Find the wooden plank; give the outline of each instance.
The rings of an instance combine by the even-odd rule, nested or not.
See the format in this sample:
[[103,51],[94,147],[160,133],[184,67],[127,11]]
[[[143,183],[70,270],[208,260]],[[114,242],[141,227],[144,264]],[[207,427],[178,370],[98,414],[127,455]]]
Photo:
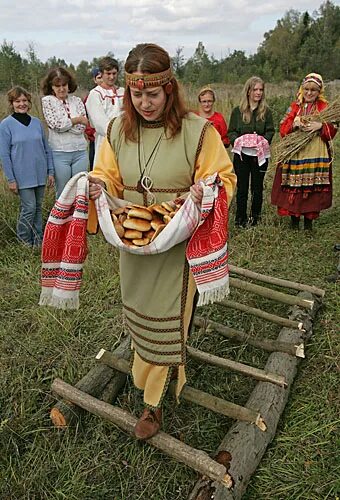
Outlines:
[[199,316],[195,316],[194,321],[194,325],[204,329],[215,331],[226,337],[239,342],[245,342],[255,347],[260,348],[269,352],[285,352],[291,355],[304,358],[304,346],[303,341],[296,345],[290,342],[282,342],[275,340],[255,338],[249,334],[223,325],[217,322],[215,322]]
[[[262,431],[266,431],[266,424],[259,413],[227,401],[204,392],[185,385],[181,393],[181,399],[194,403],[211,410],[234,419],[238,419],[252,423],[259,427]],[[111,367],[124,373],[129,373],[130,368],[128,362],[105,350],[101,349],[96,358],[98,360],[102,363],[104,363]],[[170,383],[169,389],[171,394],[175,395],[176,380]]]
[[227,299],[218,303],[222,306],[238,310],[261,318],[267,321],[275,323],[281,326],[284,326],[290,328],[296,328],[303,331],[303,323],[299,321],[296,321],[269,313],[258,308],[256,308],[231,300]]
[[236,266],[229,264],[229,270],[233,273],[245,277],[259,281],[283,287],[294,289],[300,291],[306,291],[319,297],[323,298],[325,294],[325,290],[316,287],[295,282],[262,274],[255,272]]
[[313,309],[314,300],[306,300],[296,296],[291,295],[276,291],[266,287],[264,287],[235,278],[230,277],[229,280],[230,286],[239,289],[251,292],[270,299],[273,300],[294,306],[295,305],[311,310]]
[[218,357],[212,354],[204,352],[189,346],[187,346],[187,352],[193,359],[219,367],[228,370],[235,371],[244,375],[249,376],[255,379],[271,383],[279,386],[283,388],[287,386],[285,378],[281,375],[271,372],[253,367],[248,365],[224,358]]
[[[218,463],[214,460],[206,453],[200,450],[193,448],[165,433],[161,431],[147,441],[148,443],[175,459],[187,465],[202,474],[207,476],[213,480],[223,484],[223,487],[228,488],[232,487],[232,481],[224,466]],[[53,392],[76,405],[92,413],[113,423],[126,432],[133,436],[137,418],[126,411],[99,400],[76,388],[66,383],[60,379],[55,379],[52,385]]]

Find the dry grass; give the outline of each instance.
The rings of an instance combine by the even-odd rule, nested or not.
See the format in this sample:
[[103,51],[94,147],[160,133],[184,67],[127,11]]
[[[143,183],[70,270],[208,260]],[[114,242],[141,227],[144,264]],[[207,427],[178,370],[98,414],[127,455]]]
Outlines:
[[[5,182],[0,182],[0,280],[2,293],[0,297],[0,500],[88,500],[92,499],[129,500],[185,500],[197,479],[196,473],[146,445],[137,442],[106,422],[87,413],[78,427],[61,432],[51,427],[48,414],[54,399],[50,391],[51,382],[57,376],[73,384],[93,366],[95,353],[102,347],[113,349],[122,334],[121,309],[117,255],[99,235],[90,238],[90,253],[86,264],[84,284],[81,293],[81,309],[73,313],[38,307],[40,258],[38,254],[17,244],[14,234],[18,200],[7,192]],[[336,262],[332,248],[340,239],[339,176],[335,175],[334,206],[322,214],[312,235],[289,231],[287,220],[279,220],[268,201],[273,173],[272,168],[266,178],[266,199],[263,224],[248,230],[236,230],[233,225],[233,206],[231,214],[230,241],[230,258],[233,263],[259,272],[316,285],[326,289],[324,305],[315,323],[313,336],[307,347],[307,356],[301,365],[276,436],[255,474],[244,497],[249,500],[334,500],[339,494],[338,426],[339,422],[339,342],[337,330],[339,323],[339,285],[328,283],[324,278],[335,270]],[[231,424],[230,420],[184,402],[178,408],[168,399],[165,406],[165,430],[189,444],[212,454]],[[187,375],[191,385],[240,404],[246,401],[254,381],[190,361]],[[267,354],[242,344],[235,344],[224,338],[195,332],[191,340],[192,345],[260,367],[265,365]],[[215,304],[199,312],[231,326],[249,331],[258,336],[276,337],[280,328],[236,311],[219,309]],[[252,295],[235,293],[232,298],[286,316],[287,307]],[[121,406],[138,415],[142,405],[141,395],[129,382],[119,400]],[[50,195],[46,200],[44,215],[46,219],[52,200]],[[340,154],[339,137],[336,142],[338,159]]]

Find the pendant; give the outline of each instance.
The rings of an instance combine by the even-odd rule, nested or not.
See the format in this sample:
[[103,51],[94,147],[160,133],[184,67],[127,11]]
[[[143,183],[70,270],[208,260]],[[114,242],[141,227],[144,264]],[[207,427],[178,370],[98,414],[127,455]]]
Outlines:
[[142,194],[144,191],[144,189],[141,182],[141,179],[139,179],[137,183],[137,184],[136,188],[137,192]]
[[148,206],[152,205],[156,203],[156,199],[155,195],[151,192],[147,192],[146,197],[147,202],[147,206]]
[[145,175],[141,178],[141,185],[143,189],[149,192],[152,189],[153,183],[152,179],[149,176]]

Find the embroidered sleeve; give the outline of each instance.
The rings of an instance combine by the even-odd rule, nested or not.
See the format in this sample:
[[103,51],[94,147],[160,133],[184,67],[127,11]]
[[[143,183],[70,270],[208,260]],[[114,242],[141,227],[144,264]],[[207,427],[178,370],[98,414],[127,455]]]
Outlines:
[[[72,109],[73,107],[74,111],[73,113],[71,108],[71,118],[73,118],[77,116],[86,116],[85,106],[84,105],[80,98],[76,96],[72,96],[73,102],[73,104]],[[77,125],[73,125],[72,129],[69,131],[77,135],[80,135],[84,133],[86,126],[82,124],[75,124]]]
[[280,133],[281,137],[283,137],[293,131],[293,125],[294,119],[297,115],[299,108],[295,103],[292,103],[287,110],[285,115],[281,121],[280,126]]
[[86,109],[91,123],[99,135],[105,136],[109,120],[105,112],[103,104],[103,100],[100,93],[94,88],[90,93],[86,102]]
[[46,96],[42,98],[42,108],[45,120],[49,128],[61,133],[68,131],[72,128],[72,124],[71,120],[68,116],[66,111],[62,105],[60,101],[52,96]]
[[200,179],[203,179],[216,172],[218,173],[223,183],[227,193],[228,203],[230,205],[236,185],[236,176],[233,171],[233,166],[228,154],[218,133],[214,127],[208,127],[205,132],[199,154],[197,158],[194,178],[195,182]]
[[[123,185],[115,153],[106,138],[105,138],[100,147],[95,166],[91,175],[95,177],[99,178],[105,182],[107,191],[113,196],[123,198]],[[98,221],[95,207],[93,201],[90,200],[88,226],[88,232],[92,234],[97,232]]]

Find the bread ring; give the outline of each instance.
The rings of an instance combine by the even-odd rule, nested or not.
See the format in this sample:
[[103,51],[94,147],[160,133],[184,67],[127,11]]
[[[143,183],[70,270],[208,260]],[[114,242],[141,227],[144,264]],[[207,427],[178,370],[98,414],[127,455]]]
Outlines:
[[151,225],[152,229],[157,230],[158,227],[164,225],[164,223],[163,219],[156,217],[158,218],[154,218],[151,222]]
[[125,207],[119,207],[121,208],[116,208],[112,213],[118,216],[119,215],[124,213],[125,211]]
[[164,215],[163,218],[164,221],[167,225],[170,221],[171,223],[172,217],[171,219],[170,215]]
[[139,247],[140,246],[144,246],[148,244],[149,244],[150,240],[149,238],[142,238],[140,239],[133,239],[132,242],[135,245]]
[[127,229],[126,231],[125,229],[124,238],[127,239],[131,240],[135,239],[139,239],[143,237],[143,233],[140,231],[135,230],[131,229]]
[[169,213],[169,211],[165,209],[165,208],[160,205],[157,204],[152,207],[152,209],[153,211],[161,215],[165,215]]
[[146,208],[138,208],[134,207],[130,209],[128,215],[129,218],[133,218],[134,217],[144,219],[150,221],[152,220],[152,213]]
[[153,236],[155,232],[155,230],[154,229],[150,229],[149,231],[143,233],[143,235],[146,239],[147,238],[151,239]]
[[173,211],[173,207],[169,204],[167,202],[163,202],[162,201],[161,206],[164,208],[169,212],[172,212]]
[[131,240],[130,240],[123,238],[122,241],[125,245],[131,248],[139,248],[133,244]]
[[144,231],[148,231],[151,229],[151,225],[149,221],[143,219],[131,218],[127,218],[123,223],[123,227],[128,229],[132,229],[143,232]]
[[125,237],[124,236],[125,231],[121,223],[117,220],[118,221],[114,221],[114,225],[117,235],[121,238]]

